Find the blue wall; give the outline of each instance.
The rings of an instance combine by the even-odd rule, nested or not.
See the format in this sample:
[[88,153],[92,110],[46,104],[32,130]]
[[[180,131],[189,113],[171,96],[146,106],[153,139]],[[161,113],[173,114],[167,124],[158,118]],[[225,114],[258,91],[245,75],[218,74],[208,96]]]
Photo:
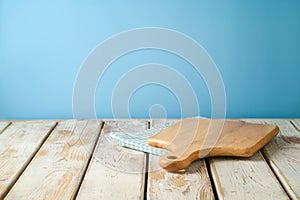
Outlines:
[[[145,27],[162,27],[176,30],[193,38],[207,50],[217,65],[224,81],[227,98],[227,117],[300,117],[300,0],[261,0],[247,1],[233,0],[225,1],[221,0],[203,1],[156,0],[148,1],[135,0],[121,1],[44,1],[32,0],[24,1],[0,0],[0,119],[67,118],[72,118],[72,93],[76,76],[82,63],[92,49],[110,36],[129,29]],[[187,77],[197,92],[201,115],[210,116],[210,97],[204,82],[193,70],[185,71],[189,64],[173,55],[163,52],[146,50],[141,52],[134,52],[121,58],[111,66],[112,73],[107,73],[100,84],[96,93],[97,117],[111,117],[110,94],[116,80],[127,70],[140,64],[152,62],[166,64],[173,67]],[[171,92],[157,85],[149,85],[142,88],[131,97],[129,107],[132,117],[148,117],[150,105],[163,104],[168,117],[180,117],[180,109],[178,101]],[[153,116],[163,115],[160,110],[151,114]],[[199,115],[191,109],[190,115]]]

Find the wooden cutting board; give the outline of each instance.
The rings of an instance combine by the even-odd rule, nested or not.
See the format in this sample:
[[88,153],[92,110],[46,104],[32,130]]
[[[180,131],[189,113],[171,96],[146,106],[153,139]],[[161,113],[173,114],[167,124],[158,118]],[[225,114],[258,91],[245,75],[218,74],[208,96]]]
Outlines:
[[177,171],[187,167],[195,160],[206,157],[219,156],[230,156],[249,157],[253,155],[261,148],[269,142],[272,138],[276,136],[279,131],[278,127],[274,125],[262,124],[257,124],[247,123],[243,121],[216,120],[193,118],[186,118],[148,138],[147,143],[152,146],[167,149],[172,151],[168,154],[161,156],[160,161],[160,166],[169,171]]

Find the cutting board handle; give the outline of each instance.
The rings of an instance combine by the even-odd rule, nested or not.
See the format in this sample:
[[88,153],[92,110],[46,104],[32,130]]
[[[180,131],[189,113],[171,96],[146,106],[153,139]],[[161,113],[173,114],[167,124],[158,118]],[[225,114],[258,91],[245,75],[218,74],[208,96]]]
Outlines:
[[201,154],[199,150],[198,150],[191,152],[191,149],[186,150],[188,151],[182,152],[177,151],[166,154],[160,157],[159,163],[161,167],[169,171],[176,171],[187,168],[192,162],[198,159],[203,158],[208,154],[211,149],[202,149]]
[[169,171],[175,171],[186,168],[187,167],[191,164],[192,160],[191,158],[184,156],[179,156],[172,153],[168,154],[167,154],[160,157],[160,159],[159,163],[161,167]]

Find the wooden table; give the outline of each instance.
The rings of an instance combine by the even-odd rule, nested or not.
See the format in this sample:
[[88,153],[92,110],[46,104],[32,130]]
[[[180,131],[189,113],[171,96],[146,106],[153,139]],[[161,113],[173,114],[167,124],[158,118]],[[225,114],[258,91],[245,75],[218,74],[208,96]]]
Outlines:
[[251,122],[278,124],[281,130],[278,136],[253,157],[249,158],[239,158],[225,157],[202,159],[195,162],[183,172],[177,173],[169,173],[161,169],[158,164],[158,157],[156,156],[119,147],[112,143],[109,136],[110,132],[118,131],[137,132],[176,121],[171,119],[167,120],[121,119],[123,120],[74,120],[46,121],[0,121],[0,199],[137,199],[251,199],[300,199],[300,119],[267,119],[261,120],[257,119],[245,120]]

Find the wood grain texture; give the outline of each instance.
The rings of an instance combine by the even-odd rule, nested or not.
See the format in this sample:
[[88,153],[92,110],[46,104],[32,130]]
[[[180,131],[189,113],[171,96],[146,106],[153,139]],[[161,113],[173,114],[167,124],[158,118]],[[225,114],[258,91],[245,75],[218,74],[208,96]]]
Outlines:
[[280,200],[285,199],[289,199],[285,192],[267,164],[264,160],[260,152],[258,152],[253,156],[249,158],[234,158],[226,157],[210,158],[210,165],[212,174],[216,187],[217,192],[219,199],[227,199],[231,200],[238,199],[259,199],[257,200],[266,199],[276,199]]
[[[264,159],[260,152],[248,159],[244,158],[210,158],[210,164],[212,173],[216,187],[218,195],[220,199],[287,199],[288,197],[281,186],[273,173]],[[245,121],[253,123],[260,123],[264,124],[264,122],[257,120],[246,120]]]
[[78,188],[84,172],[87,166],[89,157],[94,146],[98,135],[100,131],[101,125],[95,120],[66,120],[59,123],[55,129],[45,142],[11,190],[6,197],[6,199],[73,199]]
[[117,120],[119,121],[111,120],[105,121],[105,124],[92,159],[78,194],[77,199],[143,199],[144,193],[144,185],[146,157],[144,153],[128,149],[115,145],[109,136],[109,133],[114,132],[126,132],[132,134],[147,129],[146,120],[136,120],[133,119],[129,120]]
[[0,121],[0,135],[11,123],[10,122],[2,121]]
[[[153,155],[149,155],[149,167],[147,195],[148,199],[154,200],[157,199],[172,199],[176,200],[183,199],[214,199],[214,197],[205,163],[203,159],[197,161],[191,164],[188,168],[181,172],[176,173],[172,173],[160,168],[158,163],[159,157]],[[151,122],[151,127],[160,127],[172,124],[178,120],[166,120],[152,119]]]
[[[15,122],[10,125],[5,131],[0,134],[0,199],[2,199],[15,182],[19,176],[28,164],[29,162],[36,153],[54,126],[55,126],[56,122],[52,121],[32,121],[28,122]],[[2,122],[2,129],[6,127],[9,123]]]
[[248,123],[241,121],[210,119],[186,118],[148,138],[147,143],[152,146],[158,147],[170,150],[171,152],[165,155],[160,158],[160,166],[169,171],[177,171],[185,168],[190,165],[193,161],[200,158],[216,156],[229,156],[250,157],[275,136],[279,131],[278,127],[274,125]]
[[266,159],[274,171],[287,192],[292,199],[300,199],[300,132],[288,120],[278,119],[265,119],[261,120],[258,119],[254,120],[247,120],[250,121],[254,121],[258,123],[264,123],[275,124],[279,126],[280,130],[279,135],[270,142],[263,150]]

